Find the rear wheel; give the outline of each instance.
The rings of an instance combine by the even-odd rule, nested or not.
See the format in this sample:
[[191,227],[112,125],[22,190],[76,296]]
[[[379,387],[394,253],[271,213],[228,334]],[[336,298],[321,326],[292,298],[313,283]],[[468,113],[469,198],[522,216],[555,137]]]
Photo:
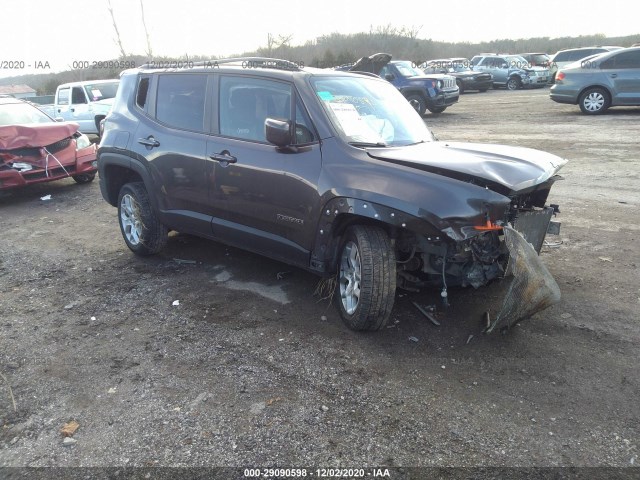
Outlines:
[[417,94],[407,96],[406,98],[416,111],[422,116],[426,113],[426,101],[422,96]]
[[608,93],[603,88],[590,88],[581,94],[578,102],[581,110],[583,113],[593,115],[602,113],[610,107],[610,101]]
[[358,225],[349,228],[346,232],[340,249],[338,262],[338,281],[336,287],[336,294],[339,311],[343,320],[349,328],[358,331],[374,331],[383,328],[387,322],[394,304],[396,284],[396,262],[395,253],[387,234],[381,227]]
[[459,94],[462,94],[464,92],[463,83],[461,81],[457,81],[456,83],[459,89]]
[[126,183],[120,190],[118,202],[118,214],[121,231],[126,244],[135,254],[143,256],[150,255],[157,253],[164,247],[167,241],[167,229],[157,218],[151,206],[148,194],[142,182]]

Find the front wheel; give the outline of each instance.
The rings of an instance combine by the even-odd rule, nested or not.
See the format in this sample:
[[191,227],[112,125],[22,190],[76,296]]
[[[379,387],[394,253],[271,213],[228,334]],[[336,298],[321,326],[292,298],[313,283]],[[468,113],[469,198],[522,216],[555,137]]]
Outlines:
[[456,82],[456,83],[459,89],[459,94],[462,94],[464,91],[463,83],[460,81]]
[[444,112],[447,107],[428,107],[428,109],[431,113],[438,114]]
[[88,174],[83,174],[73,175],[72,177],[76,183],[80,184],[84,184],[92,182],[95,179],[96,173],[86,173]]
[[593,115],[602,113],[610,107],[610,100],[606,91],[601,88],[590,88],[581,94],[578,102],[581,110],[584,113]]
[[416,111],[423,117],[426,112],[426,102],[424,98],[420,95],[414,94],[415,95],[410,95],[406,98]]
[[387,322],[394,304],[396,285],[396,262],[395,253],[387,233],[378,226],[355,225],[346,231],[339,253],[338,280],[336,287],[337,302],[341,317],[348,327],[357,331],[374,331],[383,328]]
[[142,182],[126,183],[120,190],[118,202],[118,218],[123,237],[129,249],[138,255],[144,256],[158,253],[165,245],[167,241],[167,229],[157,218],[151,206],[148,194]]
[[508,80],[506,84],[506,88],[509,90],[516,90],[520,88],[521,86],[521,81],[517,77],[513,77]]

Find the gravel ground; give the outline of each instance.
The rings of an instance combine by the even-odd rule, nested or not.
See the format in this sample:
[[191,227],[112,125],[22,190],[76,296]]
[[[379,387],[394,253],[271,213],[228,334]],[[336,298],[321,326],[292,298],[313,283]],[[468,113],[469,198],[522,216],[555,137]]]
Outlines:
[[[389,467],[393,478],[405,477],[396,467],[632,467],[639,465],[640,250],[640,173],[638,133],[639,108],[620,108],[600,117],[583,116],[577,107],[552,103],[546,90],[469,93],[447,111],[424,119],[441,139],[513,144],[543,149],[571,160],[561,173],[567,178],[553,187],[549,201],[560,204],[562,228],[558,243],[543,249],[542,257],[563,291],[560,303],[528,320],[505,335],[482,335],[481,313],[497,306],[498,287],[450,291],[451,308],[443,309],[434,290],[415,294],[399,292],[389,328],[375,334],[354,333],[345,328],[332,304],[314,294],[319,279],[309,273],[243,251],[185,235],[173,235],[165,252],[153,258],[136,258],[126,248],[118,228],[115,209],[101,199],[98,183],[81,186],[69,180],[27,188],[0,199],[0,221],[4,240],[0,262],[0,467],[207,467]],[[413,306],[411,302],[437,304],[440,327],[432,325]],[[74,419],[80,425],[67,446],[59,429]],[[635,476],[637,468],[615,470]]]

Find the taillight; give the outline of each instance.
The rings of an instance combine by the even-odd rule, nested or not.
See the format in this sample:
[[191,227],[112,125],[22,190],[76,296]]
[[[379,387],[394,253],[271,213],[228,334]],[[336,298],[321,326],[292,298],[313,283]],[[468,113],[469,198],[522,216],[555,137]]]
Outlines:
[[560,81],[564,79],[565,78],[565,74],[563,72],[559,72],[556,76],[556,81]]

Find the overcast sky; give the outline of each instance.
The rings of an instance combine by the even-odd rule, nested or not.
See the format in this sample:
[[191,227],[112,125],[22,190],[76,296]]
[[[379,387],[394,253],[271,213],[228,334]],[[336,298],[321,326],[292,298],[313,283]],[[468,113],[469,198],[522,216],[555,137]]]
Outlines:
[[[228,0],[223,2],[192,0],[143,0],[147,25],[154,55],[179,57],[186,55],[229,55],[266,46],[267,33],[293,35],[291,45],[297,45],[331,32],[352,33],[369,31],[370,26],[420,27],[419,37],[442,41],[466,41],[473,42],[505,38],[552,37],[586,35],[600,33],[610,36],[640,34],[640,2],[636,0],[609,0],[605,2],[589,0],[542,0],[523,2],[508,0],[479,1],[475,0],[378,2],[376,8],[372,0],[328,0],[304,2],[300,0]],[[0,70],[1,77],[33,72],[36,62],[48,62],[53,72],[71,68],[74,61],[91,62],[118,58],[119,52],[107,0],[2,0]],[[146,40],[141,18],[140,0],[111,0],[125,53],[145,54]],[[24,62],[25,70],[11,70],[11,61]]]

